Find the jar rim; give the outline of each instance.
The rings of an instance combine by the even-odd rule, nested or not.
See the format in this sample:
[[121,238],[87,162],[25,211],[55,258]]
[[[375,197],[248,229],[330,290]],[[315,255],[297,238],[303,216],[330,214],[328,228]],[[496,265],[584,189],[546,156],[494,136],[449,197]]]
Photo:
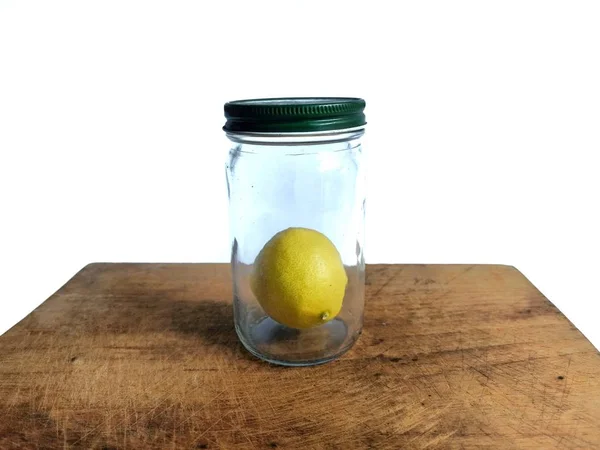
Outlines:
[[226,135],[232,142],[264,145],[304,145],[343,142],[359,138],[365,133],[365,126],[356,127],[336,130],[309,132],[240,132],[226,131]]

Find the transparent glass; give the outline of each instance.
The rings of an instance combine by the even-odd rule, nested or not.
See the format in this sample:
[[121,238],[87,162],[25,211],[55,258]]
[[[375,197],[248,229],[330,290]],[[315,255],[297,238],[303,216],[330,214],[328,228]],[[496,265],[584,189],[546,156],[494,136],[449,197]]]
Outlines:
[[[226,134],[233,143],[226,168],[230,213],[235,329],[242,343],[251,353],[269,362],[286,365],[309,365],[327,362],[346,352],[355,342],[360,334],[363,322],[365,265],[363,253],[365,204],[363,156],[360,138],[364,132],[362,128],[335,132],[308,134]],[[328,237],[340,254],[348,278],[341,311],[333,320],[311,328],[295,329],[284,326],[268,316],[255,297],[250,286],[250,278],[257,255],[269,240],[277,233],[292,227],[300,227],[316,230]]]

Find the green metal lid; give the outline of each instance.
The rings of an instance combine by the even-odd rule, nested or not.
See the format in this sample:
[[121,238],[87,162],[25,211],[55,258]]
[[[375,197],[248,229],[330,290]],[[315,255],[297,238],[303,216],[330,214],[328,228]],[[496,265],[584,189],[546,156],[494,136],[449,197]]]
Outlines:
[[297,98],[277,98],[242,100],[227,102],[224,107],[225,115],[227,120],[223,129],[228,132],[296,133],[329,131],[360,127],[366,124],[364,112],[365,100],[358,98],[337,98],[333,97]]

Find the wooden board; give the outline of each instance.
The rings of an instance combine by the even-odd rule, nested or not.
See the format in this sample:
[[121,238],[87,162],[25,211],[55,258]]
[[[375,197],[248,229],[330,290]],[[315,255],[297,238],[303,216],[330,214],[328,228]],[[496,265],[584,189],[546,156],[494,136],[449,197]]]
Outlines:
[[229,266],[214,264],[93,264],[86,267],[53,296],[0,339],[0,449],[40,448],[145,449],[157,448],[324,449],[373,448],[600,448],[600,355],[581,333],[515,268],[504,266],[422,265],[368,266],[365,329],[356,346],[339,360],[319,367],[287,368],[269,365],[250,356],[239,344],[233,328]]

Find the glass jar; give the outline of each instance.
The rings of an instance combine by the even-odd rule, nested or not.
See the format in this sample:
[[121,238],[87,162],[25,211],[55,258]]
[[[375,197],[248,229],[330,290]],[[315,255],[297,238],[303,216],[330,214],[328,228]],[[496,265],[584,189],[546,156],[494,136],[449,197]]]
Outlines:
[[226,124],[224,130],[232,143],[226,168],[231,230],[234,322],[236,331],[243,345],[254,355],[272,363],[297,366],[319,364],[336,358],[348,350],[360,335],[363,321],[365,266],[363,251],[365,203],[363,155],[360,139],[365,130],[364,100],[355,98],[282,98],[233,101],[225,105]]

